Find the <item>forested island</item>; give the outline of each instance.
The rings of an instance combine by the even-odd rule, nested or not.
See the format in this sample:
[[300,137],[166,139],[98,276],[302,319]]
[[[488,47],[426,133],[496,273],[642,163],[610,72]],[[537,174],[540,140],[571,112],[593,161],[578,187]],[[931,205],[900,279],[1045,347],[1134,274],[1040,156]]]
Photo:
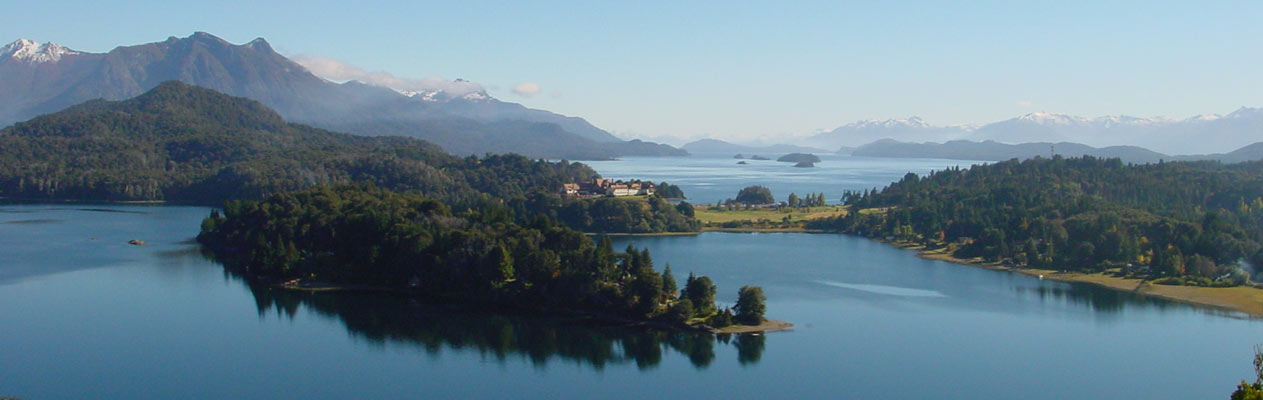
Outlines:
[[631,248],[616,253],[605,236],[596,241],[541,214],[524,224],[515,223],[508,210],[493,207],[455,212],[441,202],[418,195],[404,194],[365,185],[320,186],[271,196],[263,201],[232,201],[204,221],[198,240],[229,268],[258,281],[295,286],[312,285],[400,290],[468,302],[483,302],[539,310],[585,313],[603,318],[653,322],[665,326],[716,329],[738,323],[755,326],[764,323],[764,297],[759,287],[741,287],[735,308],[719,310],[714,303],[716,288],[708,277],[690,275],[680,290],[669,266],[658,274],[648,251]]
[[801,153],[791,153],[780,157],[775,161],[781,162],[804,163],[816,163],[821,162],[821,159],[817,156],[813,154]]
[[911,174],[885,188],[846,193],[844,201],[852,211],[842,216],[807,222],[809,228],[843,232],[915,245],[955,257],[1014,267],[1092,273],[1109,272],[1116,276],[1173,285],[1232,286],[1245,284],[1259,277],[1253,266],[1263,262],[1263,162],[1224,164],[1213,162],[1187,162],[1127,165],[1116,159],[1055,157],[1003,162],[934,172],[924,177]]

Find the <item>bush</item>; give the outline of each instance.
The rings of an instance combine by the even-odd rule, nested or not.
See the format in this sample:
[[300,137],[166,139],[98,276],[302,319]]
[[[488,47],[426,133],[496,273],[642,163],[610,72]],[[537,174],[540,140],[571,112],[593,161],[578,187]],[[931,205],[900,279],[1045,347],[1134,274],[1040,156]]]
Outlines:
[[733,316],[730,310],[725,309],[720,312],[710,317],[707,322],[712,327],[720,328],[729,326],[733,324]]
[[688,299],[681,299],[671,305],[666,312],[665,317],[668,321],[679,323],[685,323],[694,315],[694,310],[692,302]]

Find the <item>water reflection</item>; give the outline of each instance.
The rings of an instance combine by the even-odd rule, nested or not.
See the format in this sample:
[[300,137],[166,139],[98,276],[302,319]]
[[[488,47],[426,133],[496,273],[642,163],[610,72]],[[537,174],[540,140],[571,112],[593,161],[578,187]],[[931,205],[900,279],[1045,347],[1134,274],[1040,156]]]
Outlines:
[[305,307],[321,315],[341,321],[353,336],[380,345],[403,345],[414,346],[434,356],[444,351],[474,351],[502,363],[513,357],[523,357],[542,369],[552,360],[574,361],[601,370],[610,365],[634,364],[641,370],[650,369],[661,363],[664,351],[673,351],[683,355],[698,369],[706,368],[715,360],[717,346],[732,345],[737,351],[738,362],[743,365],[758,363],[766,346],[762,335],[718,335],[618,326],[585,318],[546,316],[484,310],[460,305],[437,304],[401,294],[343,291],[308,292],[280,289],[263,285],[247,284],[261,317],[272,315],[291,318]]

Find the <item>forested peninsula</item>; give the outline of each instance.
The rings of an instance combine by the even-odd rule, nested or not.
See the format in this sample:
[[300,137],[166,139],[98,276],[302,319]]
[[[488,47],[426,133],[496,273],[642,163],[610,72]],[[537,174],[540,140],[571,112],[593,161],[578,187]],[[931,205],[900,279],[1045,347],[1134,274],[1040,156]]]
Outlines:
[[234,201],[204,220],[198,240],[225,266],[255,280],[295,286],[333,286],[399,290],[469,302],[482,302],[538,310],[582,313],[606,319],[647,322],[665,326],[710,330],[739,323],[755,327],[764,323],[765,299],[759,287],[741,287],[734,309],[718,309],[714,303],[716,288],[708,277],[690,275],[680,290],[669,266],[658,274],[648,251],[632,248],[616,253],[605,236],[596,241],[541,214],[524,224],[516,223],[507,209],[492,207],[454,212],[441,202],[418,195],[400,193],[365,185],[321,186],[271,196],[263,201]]
[[[1219,287],[1251,285],[1262,276],[1254,269],[1263,259],[1263,162],[1224,164],[1213,162],[1181,162],[1127,165],[1116,159],[1054,157],[1007,161],[965,169],[955,168],[920,176],[911,173],[886,188],[847,193],[844,200],[850,210],[845,215],[806,222],[808,228],[849,233],[904,244],[959,260],[1030,270],[1104,275],[1102,279],[1085,279],[1121,288],[1127,278],[1138,292],[1150,284]],[[1257,303],[1257,291],[1252,289],[1239,304]],[[1199,302],[1241,309],[1235,305],[1208,300]],[[1197,296],[1173,294],[1166,297],[1189,299]],[[1258,306],[1243,311],[1259,314]]]

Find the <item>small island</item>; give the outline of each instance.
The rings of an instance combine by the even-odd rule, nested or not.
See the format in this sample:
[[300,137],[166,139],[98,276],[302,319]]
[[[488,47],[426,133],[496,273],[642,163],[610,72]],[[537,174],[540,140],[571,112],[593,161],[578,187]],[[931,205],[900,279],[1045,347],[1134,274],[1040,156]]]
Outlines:
[[365,185],[322,186],[271,196],[263,201],[233,201],[204,220],[197,240],[228,268],[255,282],[302,290],[376,290],[400,292],[458,303],[489,304],[532,311],[580,315],[617,323],[658,328],[733,333],[786,329],[791,324],[764,320],[765,298],[759,286],[741,287],[735,307],[721,309],[715,305],[716,287],[708,277],[690,275],[680,291],[669,266],[657,273],[648,250],[629,247],[623,252],[614,251],[607,236],[593,239],[549,218],[535,218],[528,224],[517,224],[506,211],[492,207],[454,212],[445,204],[419,195],[403,194]]
[[815,166],[813,162],[803,161],[804,162],[800,162],[796,163],[793,167],[798,168],[814,168]]
[[733,157],[735,159],[744,159],[745,157],[740,152]]
[[790,153],[792,154],[787,154],[778,158],[777,161],[782,162],[805,163],[816,163],[821,162],[821,159],[817,156],[813,154],[803,153]]

